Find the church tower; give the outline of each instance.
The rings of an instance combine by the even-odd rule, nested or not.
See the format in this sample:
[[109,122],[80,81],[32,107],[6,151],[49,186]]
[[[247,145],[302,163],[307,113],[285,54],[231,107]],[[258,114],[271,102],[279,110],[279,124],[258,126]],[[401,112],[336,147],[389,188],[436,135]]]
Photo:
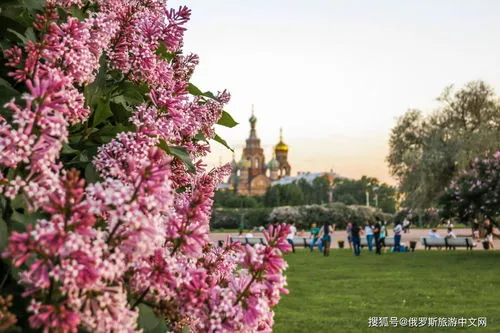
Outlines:
[[278,144],[276,145],[275,150],[275,155],[277,160],[279,164],[279,178],[281,178],[285,176],[290,176],[291,172],[291,167],[288,161],[288,154],[289,146],[284,143],[283,139],[283,135],[282,128],[280,128],[280,140]]
[[246,146],[243,150],[243,156],[249,161],[249,165],[248,176],[250,181],[256,176],[265,174],[265,159],[263,150],[260,145],[260,140],[257,136],[256,131],[256,125],[257,119],[254,114],[253,104],[252,107],[252,114],[249,120],[251,128],[249,137],[246,141]]

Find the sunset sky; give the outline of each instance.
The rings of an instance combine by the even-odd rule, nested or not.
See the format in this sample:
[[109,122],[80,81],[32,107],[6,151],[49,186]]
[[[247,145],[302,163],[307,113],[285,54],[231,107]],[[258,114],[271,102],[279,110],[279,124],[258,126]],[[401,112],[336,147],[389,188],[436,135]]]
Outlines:
[[[200,63],[191,81],[202,89],[214,91],[228,89],[233,98],[226,108],[240,124],[233,129],[219,128],[218,133],[236,148],[236,159],[241,158],[241,147],[250,130],[248,120],[254,103],[258,134],[266,152],[266,161],[271,157],[272,147],[279,140],[279,128],[283,126],[285,142],[290,146],[289,156],[293,175],[298,171],[326,171],[332,169],[343,176],[358,177],[364,174],[395,184],[389,174],[385,158],[387,154],[389,133],[397,118],[409,108],[417,108],[429,113],[439,105],[434,101],[446,85],[455,84],[458,88],[468,81],[482,79],[500,91],[500,19],[500,1],[468,0],[357,1],[311,0],[305,1],[273,0],[232,1],[222,0],[169,1],[171,6],[187,5],[194,11],[186,33],[184,51],[200,55]],[[215,142],[209,164],[230,161],[232,153]]]

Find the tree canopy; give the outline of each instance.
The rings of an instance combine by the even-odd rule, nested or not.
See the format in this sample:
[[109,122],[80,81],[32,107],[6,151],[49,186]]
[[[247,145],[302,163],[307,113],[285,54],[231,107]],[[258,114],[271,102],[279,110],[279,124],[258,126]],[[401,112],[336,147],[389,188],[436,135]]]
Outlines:
[[409,110],[399,118],[396,126],[392,129],[389,142],[389,153],[387,160],[392,175],[399,180],[401,191],[404,195],[405,199],[403,204],[410,208],[422,210],[428,208],[436,207],[447,186],[458,171],[467,168],[474,157],[479,155],[486,151],[497,151],[500,147],[500,104],[492,88],[482,81],[468,82],[464,87],[453,93],[453,86],[447,87],[437,99],[441,104],[440,108],[429,115],[425,115],[419,110]]

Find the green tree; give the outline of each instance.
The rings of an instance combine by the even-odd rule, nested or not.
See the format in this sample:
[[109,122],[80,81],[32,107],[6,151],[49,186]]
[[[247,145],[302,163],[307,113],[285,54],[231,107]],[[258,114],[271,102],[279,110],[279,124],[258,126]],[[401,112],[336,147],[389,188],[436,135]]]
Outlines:
[[432,114],[425,117],[419,110],[410,110],[401,117],[391,132],[389,143],[389,153],[387,160],[391,173],[399,180],[401,192],[405,195],[404,205],[423,214],[425,209],[437,206],[439,199],[443,194],[445,188],[460,169],[464,168],[471,162],[472,158],[487,150],[494,151],[500,149],[500,105],[494,91],[481,80],[468,83],[454,94],[452,86],[446,88],[437,100],[442,103],[442,107]]
[[294,183],[290,183],[292,184],[287,184],[282,186],[280,190],[280,196],[282,200],[281,203],[283,205],[288,205],[293,206],[300,205],[304,203],[304,194],[298,185]]
[[267,207],[277,207],[281,205],[280,190],[282,186],[283,185],[275,185],[268,188],[264,196],[264,205]]
[[344,178],[336,180],[333,192],[333,200],[339,202],[349,205],[362,205],[366,204],[366,192],[369,192],[370,206],[376,207],[377,205],[383,212],[390,213],[394,213],[396,210],[396,188],[384,183],[381,184],[377,178],[362,176],[359,180]]
[[321,204],[328,203],[329,199],[329,190],[330,184],[328,180],[326,178],[322,177],[318,177],[313,180],[312,185],[314,196],[313,194],[314,201],[313,203]]

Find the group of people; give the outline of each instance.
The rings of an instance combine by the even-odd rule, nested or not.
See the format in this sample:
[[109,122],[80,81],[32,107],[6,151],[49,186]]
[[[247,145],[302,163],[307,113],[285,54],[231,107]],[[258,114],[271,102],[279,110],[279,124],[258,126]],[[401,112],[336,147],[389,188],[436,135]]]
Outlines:
[[[447,227],[447,232],[445,236],[445,238],[451,239],[456,238],[456,236],[454,232],[452,227]],[[441,238],[440,234],[437,231],[437,229],[431,229],[433,230],[429,231],[429,237],[432,238]]]
[[[321,227],[317,227],[316,223],[313,223],[310,231],[311,235],[310,249],[312,252],[316,244],[325,257],[329,255],[331,242],[331,236],[335,230],[335,226],[328,223],[324,223]],[[295,223],[290,223],[290,232],[287,237],[287,241],[292,247],[292,252],[295,252],[294,238],[297,232],[295,225]]]
[[[372,252],[375,247],[375,254],[382,254],[382,250],[386,245],[385,240],[388,235],[387,222],[383,221],[377,216],[374,224],[366,223],[363,225],[359,225],[353,222],[348,222],[347,227],[347,241],[355,256],[360,256],[361,240],[362,236],[366,237],[366,242],[368,247],[368,251]],[[309,246],[311,253],[316,245],[325,256],[329,256],[331,241],[331,236],[335,231],[335,224],[325,223],[319,226],[313,222],[310,230],[311,238]],[[405,218],[402,224],[397,223],[393,230],[394,238],[394,252],[400,252],[404,250],[401,244],[401,233],[408,233],[410,224],[409,220]],[[290,244],[294,253],[295,249],[294,239],[296,235],[305,237],[303,229],[298,235],[295,223],[291,223],[287,240]],[[490,244],[490,248],[494,249],[493,238],[493,227],[490,221],[486,220],[485,224],[486,238]],[[452,224],[447,225],[447,232],[444,238],[456,238]],[[436,229],[432,229],[429,233],[429,237],[436,238],[441,238]]]
[[[488,243],[489,247],[489,249],[495,249],[495,248],[493,240],[493,225],[489,219],[486,219],[483,226],[484,228],[484,237],[485,235],[484,241]],[[473,225],[473,236],[474,240],[479,241],[480,241],[480,228],[478,220],[474,220]]]
[[[375,224],[371,225],[367,223],[362,227],[352,222],[348,222],[347,229],[347,237],[350,248],[352,248],[355,256],[360,256],[361,240],[361,236],[364,234],[366,238],[369,252],[373,252],[373,246],[375,245],[375,254],[382,254],[382,248],[385,247],[385,239],[387,235],[387,223],[376,216]],[[395,236],[395,251],[400,251],[400,243],[402,227],[399,223],[394,230]]]
[[[366,223],[363,227],[353,222],[348,222],[347,227],[347,239],[350,247],[353,251],[355,256],[360,256],[361,240],[362,235],[366,236],[369,253],[372,252],[375,246],[375,254],[381,254],[383,246],[385,248],[385,240],[387,233],[387,223],[377,217],[374,225]],[[329,255],[331,242],[331,236],[335,230],[335,226],[329,223],[325,223],[319,227],[317,224],[313,223],[310,230],[311,240],[309,245],[311,253],[316,245],[325,257]],[[401,232],[403,232],[403,228],[399,223],[394,229],[395,244],[394,251],[399,253],[400,249]],[[290,223],[290,232],[287,237],[287,240],[292,247],[292,251],[295,252],[294,238],[298,232],[294,223]]]

